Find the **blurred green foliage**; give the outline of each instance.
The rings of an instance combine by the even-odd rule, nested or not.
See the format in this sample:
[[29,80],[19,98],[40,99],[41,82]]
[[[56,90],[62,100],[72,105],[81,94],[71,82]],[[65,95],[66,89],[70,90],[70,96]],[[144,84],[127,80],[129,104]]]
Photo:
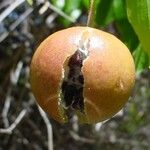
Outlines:
[[[135,0],[97,0],[97,5],[95,9],[96,10],[95,23],[95,27],[100,29],[106,30],[111,24],[115,30],[115,34],[127,45],[134,57],[136,65],[136,69],[138,72],[143,70],[144,69],[149,67],[150,63],[150,58],[148,54],[148,53],[143,51],[143,46],[145,49],[150,47],[150,42],[149,44],[150,36],[150,17],[149,13],[150,7],[150,1],[146,0],[139,0],[141,1]],[[90,0],[52,0],[53,4],[75,20],[76,20],[81,17],[84,13],[87,17],[89,7],[90,5]],[[59,17],[57,21],[65,27],[69,27],[72,23],[68,20],[61,17]],[[128,16],[127,13],[127,9],[128,11]],[[84,26],[87,23],[85,22]],[[139,41],[140,39],[141,43]],[[142,47],[141,45],[142,42]]]
[[145,51],[147,51],[149,54],[150,56],[150,42],[149,44],[150,38],[150,1],[148,0],[126,0],[127,4],[127,12],[129,20],[138,36]]
[[[72,17],[73,20],[79,19],[77,18],[82,14],[83,8],[83,7],[87,7],[87,5],[88,5],[86,1],[83,2],[82,0],[52,0],[52,2],[55,6],[59,8],[65,13],[71,17]],[[61,17],[59,17],[58,20],[60,23],[66,27],[70,26],[71,22],[68,20]]]
[[139,45],[135,50],[133,53],[133,54],[135,61],[135,65],[137,72],[141,72],[144,68],[148,68],[149,66],[149,58],[145,51],[143,50],[141,44],[139,44]]
[[26,0],[28,4],[32,6],[33,4],[33,0]]
[[109,24],[113,24],[116,29],[117,34],[119,34],[119,38],[128,46],[131,51],[132,52],[138,45],[138,39],[127,18],[126,11],[125,1],[123,0],[101,0],[98,6],[97,10],[96,23],[102,27],[106,28]]

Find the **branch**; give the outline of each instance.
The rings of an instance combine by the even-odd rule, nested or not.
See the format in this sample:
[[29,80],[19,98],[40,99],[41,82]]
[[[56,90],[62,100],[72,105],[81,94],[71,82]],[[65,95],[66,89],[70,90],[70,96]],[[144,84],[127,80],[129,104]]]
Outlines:
[[11,134],[13,131],[22,120],[26,114],[27,113],[27,109],[23,109],[20,113],[16,119],[13,124],[11,124],[8,128],[4,129],[0,129],[0,133],[7,134]]
[[25,1],[26,0],[17,0],[13,3],[6,9],[0,14],[0,22],[2,22],[11,12]]
[[74,140],[79,141],[85,143],[91,144],[95,143],[95,140],[93,139],[91,139],[79,136],[78,134],[72,131],[69,131],[69,132],[71,136]]
[[46,114],[41,108],[42,107],[38,106],[39,111],[45,123],[47,128],[48,138],[48,150],[53,150],[53,137],[52,126]]
[[6,96],[5,102],[2,113],[3,123],[4,121],[4,126],[6,129],[9,125],[8,117],[6,116],[8,116],[8,112],[10,107],[11,100],[11,96],[10,96],[12,89],[12,87],[10,87],[7,93],[7,98]]
[[20,24],[32,13],[33,9],[34,8],[30,8],[26,10],[18,19],[19,20],[17,20],[13,23],[11,24],[9,28],[10,32],[8,31],[4,32],[1,36],[0,34],[0,42],[1,42],[8,36],[11,31],[12,31]]

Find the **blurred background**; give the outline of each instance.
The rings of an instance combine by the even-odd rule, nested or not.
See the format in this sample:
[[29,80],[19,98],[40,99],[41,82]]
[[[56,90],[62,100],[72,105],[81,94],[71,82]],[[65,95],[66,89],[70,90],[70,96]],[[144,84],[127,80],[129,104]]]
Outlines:
[[114,117],[108,121],[92,125],[78,124],[76,116],[68,123],[63,125],[56,122],[45,114],[36,104],[30,89],[29,76],[31,59],[34,52],[42,40],[43,40],[49,35],[57,31],[71,26],[86,25],[89,4],[89,0],[1,0],[0,3],[0,150],[52,150],[52,146],[56,150],[141,150],[150,150],[150,81],[149,58],[147,53],[142,50],[143,49],[134,30],[128,20],[127,16],[125,0],[98,0],[95,8],[97,12],[95,19],[95,27],[102,30],[109,32],[115,35],[127,45],[134,57],[137,73],[135,86],[132,95],[124,108]]

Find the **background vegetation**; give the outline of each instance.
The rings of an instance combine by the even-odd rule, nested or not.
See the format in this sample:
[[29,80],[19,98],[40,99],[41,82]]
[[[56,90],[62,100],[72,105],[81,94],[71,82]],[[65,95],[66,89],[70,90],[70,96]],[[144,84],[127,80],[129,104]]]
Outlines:
[[150,19],[148,15],[148,8],[150,11],[150,2],[147,0],[139,0],[136,6],[137,0],[98,0],[95,8],[97,12],[95,18],[95,27],[102,30],[109,32],[115,35],[125,43],[129,48],[134,57],[137,73],[137,77],[135,87],[132,95],[125,107],[113,118],[105,122],[99,123],[95,125],[79,125],[75,116],[68,124],[61,125],[57,123],[38,108],[36,104],[33,96],[30,90],[29,77],[30,63],[33,53],[43,39],[58,30],[72,26],[82,25],[86,25],[89,4],[89,0],[25,0],[1,0],[0,3],[0,150],[46,150],[53,146],[57,150],[79,150],[77,149],[88,150],[149,150],[150,144],[150,73],[148,68],[150,64],[149,54],[150,52],[149,45],[150,37]]

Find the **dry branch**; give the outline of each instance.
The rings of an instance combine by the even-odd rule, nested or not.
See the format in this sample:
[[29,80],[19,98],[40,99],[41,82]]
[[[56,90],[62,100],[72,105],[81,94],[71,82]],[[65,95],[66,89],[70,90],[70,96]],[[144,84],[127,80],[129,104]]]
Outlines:
[[26,114],[27,113],[27,109],[23,109],[20,113],[16,119],[8,128],[4,129],[0,129],[0,133],[7,134],[11,134],[13,131],[22,120]]
[[6,9],[0,14],[0,22],[2,22],[11,12],[25,1],[26,0],[17,0],[13,3]]
[[45,123],[47,128],[48,138],[48,150],[53,150],[53,137],[52,126],[46,114],[41,108],[42,107],[38,106],[39,111]]

